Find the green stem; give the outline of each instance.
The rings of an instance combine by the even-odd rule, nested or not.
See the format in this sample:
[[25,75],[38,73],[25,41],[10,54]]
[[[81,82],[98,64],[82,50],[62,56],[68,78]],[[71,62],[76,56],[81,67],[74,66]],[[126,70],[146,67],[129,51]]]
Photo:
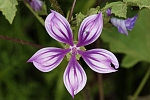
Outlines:
[[6,40],[11,42],[18,43],[24,45],[26,45],[38,48],[42,48],[45,47],[37,44],[36,44],[26,41],[14,38],[6,36],[0,35],[0,39]]
[[81,92],[84,98],[84,100],[92,100],[92,98],[89,92],[89,90],[87,86],[85,86],[85,87]]
[[78,34],[79,26],[77,26],[75,31],[74,32],[74,41],[78,41]]
[[99,88],[99,96],[100,100],[104,100],[103,85],[103,83],[102,74],[98,74],[98,80],[99,86],[98,84]]
[[[102,74],[97,73],[98,77],[98,81],[99,93],[99,98],[100,100],[104,100],[104,96],[103,87],[103,79]],[[101,44],[99,39],[101,38],[97,39],[99,40],[96,40],[95,45],[97,46],[94,46],[99,48]]]
[[142,81],[135,92],[131,100],[136,100],[138,96],[143,88],[149,77],[150,73],[150,66],[146,73],[143,79],[142,80]]
[[69,14],[68,20],[70,23],[71,19],[73,12],[76,2],[76,0],[74,0],[72,6],[71,10]]
[[44,20],[34,11],[26,1],[24,1],[24,3],[27,7],[33,14],[39,21],[44,27]]
[[[76,0],[74,0],[72,4],[71,11],[70,9],[69,16],[67,18],[69,23],[71,24],[71,20],[74,9],[76,2]],[[74,41],[77,41],[78,40],[77,36],[78,38],[78,34],[76,29],[74,32],[75,33],[74,36]],[[77,28],[77,27],[76,26],[76,28]]]

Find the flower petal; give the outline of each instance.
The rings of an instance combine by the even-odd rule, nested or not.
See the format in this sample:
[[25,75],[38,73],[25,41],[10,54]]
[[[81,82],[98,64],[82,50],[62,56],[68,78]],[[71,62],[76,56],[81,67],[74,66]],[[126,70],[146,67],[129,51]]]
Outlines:
[[135,15],[135,16],[131,18],[127,18],[125,21],[126,28],[131,31],[134,26],[135,23],[137,19],[138,15]]
[[43,2],[40,0],[28,0],[28,1],[30,5],[33,9],[33,10],[38,11],[39,11],[43,8],[42,7]]
[[33,62],[34,66],[38,69],[43,72],[48,72],[52,70],[58,66],[61,62],[66,54],[67,53],[71,50],[69,49],[63,49],[51,47],[49,47],[41,49],[34,54],[28,61],[29,62]]
[[98,13],[100,14],[92,15],[84,19],[80,26],[79,32],[78,35],[78,40],[77,47],[83,46],[93,43],[100,35],[102,31],[103,26],[103,22],[102,13]]
[[[104,49],[91,49],[93,50],[83,51],[79,50],[78,52],[82,57],[89,67],[96,72],[101,73],[109,73],[117,71],[116,69],[119,67],[119,64],[117,59],[114,54],[109,51],[108,51]],[[111,65],[113,64],[115,68],[114,69]]]
[[118,28],[118,30],[120,33],[128,35],[128,32],[125,24],[125,20],[115,18],[111,18],[111,23]]
[[74,95],[75,95],[84,88],[85,85],[87,80],[86,74],[82,67],[81,66],[77,61],[75,57],[75,56],[74,54],[71,58],[71,59],[64,73],[64,83],[67,89],[74,99]]
[[71,30],[69,22],[60,14],[52,10],[51,9],[52,14],[51,12],[47,17],[45,21],[45,26],[48,33],[51,37],[60,42],[66,43],[72,46],[73,46],[73,39],[72,30]]

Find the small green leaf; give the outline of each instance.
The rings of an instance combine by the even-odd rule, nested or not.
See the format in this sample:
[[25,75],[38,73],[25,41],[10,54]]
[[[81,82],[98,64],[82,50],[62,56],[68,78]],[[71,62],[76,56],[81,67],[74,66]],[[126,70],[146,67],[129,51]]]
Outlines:
[[138,5],[140,9],[144,7],[149,8],[150,10],[150,0],[123,0],[124,2],[136,4]]
[[100,7],[98,6],[95,8],[90,8],[85,15],[80,12],[81,13],[76,14],[76,18],[77,26],[79,26],[81,22],[82,22],[85,17],[96,14],[100,11]]
[[82,21],[85,17],[86,16],[81,13],[81,12],[78,14],[76,14],[76,18],[77,26],[79,26]]
[[3,14],[9,22],[11,25],[12,23],[14,18],[16,14],[17,8],[16,10],[16,5],[18,5],[18,4],[17,0],[0,0],[0,12],[1,10]]
[[107,4],[104,8],[105,12],[108,8],[111,8],[111,13],[112,13],[119,17],[123,17],[126,18],[127,10],[127,4],[123,2],[119,1],[118,2],[114,2]]
[[95,7],[97,8],[90,8],[87,12],[86,16],[93,15],[93,14],[97,14],[100,10],[100,6]]
[[103,30],[102,36],[102,40],[105,42],[107,42],[111,45],[109,45],[111,51],[115,52],[122,53],[126,54],[125,57],[122,62],[123,67],[129,68],[130,67],[131,67],[138,62],[143,61],[149,62],[150,64],[150,55],[149,57],[150,51],[150,34],[149,30],[150,26],[150,10],[148,9],[143,9],[139,12],[137,22],[136,21],[135,26],[132,31],[129,31],[129,35],[127,36],[118,32],[118,29],[115,27],[111,28],[111,30]]

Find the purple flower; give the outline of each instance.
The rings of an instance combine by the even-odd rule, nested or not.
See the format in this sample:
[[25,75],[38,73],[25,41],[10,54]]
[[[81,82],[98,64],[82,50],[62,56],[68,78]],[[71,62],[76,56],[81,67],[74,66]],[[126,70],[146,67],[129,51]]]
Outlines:
[[42,1],[40,0],[27,0],[32,8],[32,9],[36,11],[40,11],[42,8]]
[[126,28],[131,31],[134,26],[135,23],[137,19],[138,15],[135,15],[135,16],[131,18],[127,18],[125,21]]
[[[52,70],[58,66],[61,62],[65,56],[69,54],[70,56],[69,62],[65,70],[63,78],[64,82],[64,84],[69,92],[72,96],[74,99],[74,95],[75,95],[83,89],[86,83],[87,79],[85,71],[83,69],[79,63],[78,64],[77,57],[80,55],[91,69],[99,73],[109,73],[118,71],[116,70],[119,66],[118,61],[114,54],[109,51],[102,49],[98,49],[86,50],[88,51],[82,50],[84,46],[93,43],[100,35],[102,31],[103,25],[102,13],[92,15],[84,19],[79,29],[78,38],[78,43],[76,44],[74,43],[73,38],[73,34],[69,23],[63,16],[56,12],[51,10],[51,12],[47,17],[45,21],[45,26],[48,33],[52,38],[60,42],[65,43],[67,44],[68,48],[64,49],[53,47],[49,47],[41,49],[34,54],[28,61],[29,62],[33,62],[34,66],[38,69],[43,72],[48,72]],[[110,65],[114,64],[115,68],[114,68]]]
[[135,16],[131,18],[127,18],[126,20],[114,18],[111,18],[111,23],[118,28],[118,30],[120,33],[128,35],[128,31],[126,30],[130,30],[131,31],[134,26],[135,23],[137,19],[138,15],[135,15]]
[[106,11],[107,16],[111,16],[111,9],[109,7]]
[[[134,26],[135,23],[137,19],[138,15],[133,16],[135,17],[124,19],[126,20],[116,18],[112,17],[114,18],[111,18],[111,23],[118,28],[118,30],[120,33],[128,35],[128,31],[126,30],[130,30],[131,31]],[[106,11],[106,14],[109,16],[111,16],[111,10],[109,7]]]

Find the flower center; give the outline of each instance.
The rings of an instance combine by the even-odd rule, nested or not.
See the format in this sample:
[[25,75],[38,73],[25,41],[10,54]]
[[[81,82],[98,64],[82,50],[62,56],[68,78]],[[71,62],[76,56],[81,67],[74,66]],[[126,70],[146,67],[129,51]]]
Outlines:
[[77,47],[72,47],[71,49],[71,53],[76,55],[77,53]]
[[77,43],[75,40],[74,45],[75,46],[71,46],[67,44],[68,45],[65,45],[66,50],[68,48],[72,49],[71,50],[70,52],[66,54],[67,59],[70,60],[71,56],[74,55],[75,55],[77,60],[79,60],[80,56],[81,57],[79,53],[78,55],[78,50],[86,51],[86,50],[83,46],[79,47],[76,47],[76,43]]

